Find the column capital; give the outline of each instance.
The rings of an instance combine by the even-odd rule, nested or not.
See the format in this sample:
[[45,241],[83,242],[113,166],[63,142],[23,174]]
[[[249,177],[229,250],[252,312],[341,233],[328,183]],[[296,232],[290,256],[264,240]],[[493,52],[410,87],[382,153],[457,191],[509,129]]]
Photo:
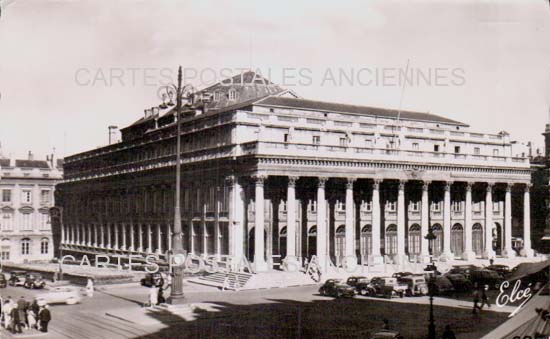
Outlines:
[[531,183],[527,183],[526,185],[525,183],[524,191],[525,193],[529,193],[531,188],[534,185]]
[[383,181],[383,179],[373,179],[373,189],[379,190],[380,186],[380,185]]
[[236,183],[237,179],[236,176],[232,175],[228,175],[230,176],[225,177],[225,183],[230,186],[232,186]]
[[405,185],[407,181],[408,180],[399,180],[398,188],[400,191],[405,189]]
[[353,189],[353,186],[355,182],[358,179],[354,178],[346,178],[346,188],[349,189]]
[[431,183],[431,181],[423,181],[422,184],[422,190],[424,191],[428,191],[429,189],[429,187]]
[[268,178],[266,177],[268,176],[264,175],[257,174],[252,176],[252,180],[254,181],[256,186],[263,186],[265,181]]
[[471,192],[472,190],[472,188],[474,184],[474,182],[466,182],[466,190],[467,192]]
[[288,179],[288,186],[290,187],[294,187],[296,186],[296,182],[298,181],[300,177],[298,176],[289,176]]
[[487,184],[486,190],[488,193],[492,193],[495,183],[489,182]]
[[446,191],[450,191],[451,189],[451,187],[453,183],[453,181],[446,181],[445,183],[444,190]]
[[510,193],[512,189],[514,184],[512,183],[506,183],[506,193]]
[[318,187],[320,188],[324,188],[329,178],[327,177],[318,177]]

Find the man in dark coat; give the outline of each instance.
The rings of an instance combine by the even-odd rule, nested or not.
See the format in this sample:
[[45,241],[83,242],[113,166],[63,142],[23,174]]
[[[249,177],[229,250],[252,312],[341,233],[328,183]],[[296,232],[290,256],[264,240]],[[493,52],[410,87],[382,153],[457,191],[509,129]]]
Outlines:
[[19,312],[18,308],[14,307],[15,308],[12,308],[10,316],[11,316],[12,325],[11,327],[12,333],[22,333],[21,326],[21,320],[19,316],[20,313]]
[[48,330],[48,324],[51,319],[51,314],[49,310],[48,305],[45,305],[39,312],[39,318],[41,330],[43,332],[47,332]]
[[24,296],[20,296],[22,297],[17,301],[17,309],[19,313],[19,317],[20,323],[24,324],[28,329],[27,312],[28,304]]

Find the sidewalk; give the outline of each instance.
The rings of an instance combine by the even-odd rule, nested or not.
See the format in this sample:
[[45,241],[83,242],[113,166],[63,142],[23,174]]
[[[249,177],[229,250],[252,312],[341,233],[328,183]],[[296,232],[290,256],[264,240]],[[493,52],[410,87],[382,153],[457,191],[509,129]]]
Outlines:
[[23,330],[23,333],[14,334],[2,327],[1,329],[0,327],[0,338],[28,338],[44,336],[48,334],[34,329],[27,330]]

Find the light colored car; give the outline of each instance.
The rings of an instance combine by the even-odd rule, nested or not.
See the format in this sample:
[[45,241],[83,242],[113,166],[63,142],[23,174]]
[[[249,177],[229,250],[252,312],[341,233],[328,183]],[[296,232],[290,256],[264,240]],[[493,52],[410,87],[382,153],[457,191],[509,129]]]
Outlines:
[[36,296],[37,302],[40,306],[47,304],[55,304],[64,303],[68,305],[76,304],[81,302],[81,297],[78,289],[70,286],[60,286],[52,288],[49,292],[39,294]]

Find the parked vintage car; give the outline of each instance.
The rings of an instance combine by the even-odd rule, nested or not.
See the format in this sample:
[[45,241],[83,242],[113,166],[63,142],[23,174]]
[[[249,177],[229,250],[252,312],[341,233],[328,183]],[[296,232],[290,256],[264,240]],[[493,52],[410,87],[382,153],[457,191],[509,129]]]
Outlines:
[[402,337],[399,332],[391,330],[380,330],[372,335],[370,338],[373,339],[398,339],[402,338]]
[[470,277],[471,282],[476,286],[480,287],[481,286],[488,285],[490,289],[499,289],[501,284],[504,280],[499,273],[492,270],[486,269],[478,269],[472,271]]
[[464,292],[471,291],[471,290],[473,286],[472,282],[468,279],[462,274],[454,273],[456,274],[448,273],[444,275],[451,283],[455,291]]
[[0,288],[5,288],[7,285],[7,281],[6,277],[4,273],[0,273]]
[[500,264],[494,264],[496,265],[491,265],[484,268],[497,272],[503,279],[507,279],[506,278],[510,273],[511,272],[509,266]]
[[319,293],[324,296],[331,296],[339,298],[342,297],[353,297],[356,293],[354,288],[344,283],[343,280],[337,279],[329,279],[319,288]]
[[46,284],[41,275],[42,274],[36,273],[27,273],[25,276],[24,287],[30,289],[37,289],[44,288]]
[[23,286],[25,281],[25,276],[27,272],[23,271],[11,271],[10,273],[10,277],[8,281],[8,284],[11,286]]
[[80,303],[82,299],[79,292],[76,288],[69,286],[58,286],[60,287],[55,287],[48,292],[40,294],[36,296],[37,303],[41,306],[47,304],[56,304],[63,303],[69,305]]
[[448,294],[454,292],[454,288],[451,282],[447,277],[443,276],[437,276],[435,279],[433,286],[433,293],[437,295],[443,295]]
[[411,272],[397,272],[393,274],[392,277],[395,278],[399,279],[400,278],[413,275],[413,273]]
[[368,283],[369,281],[369,279],[367,277],[363,276],[349,276],[346,282],[347,285],[354,287],[359,283]]
[[447,273],[454,274],[460,274],[464,275],[467,279],[470,279],[470,275],[473,270],[476,270],[480,268],[480,267],[473,265],[456,265],[447,272]]
[[368,295],[375,296],[391,297],[396,296],[402,297],[405,295],[408,285],[404,284],[398,282],[397,278],[389,277],[376,277],[371,280],[370,284],[372,288],[368,291]]
[[421,275],[410,275],[398,279],[401,284],[406,284],[408,287],[405,292],[405,295],[410,296],[420,296],[427,295],[429,291],[428,290],[428,286],[425,278]]
[[142,286],[153,287],[159,287],[164,285],[164,280],[161,273],[160,272],[157,272],[153,273],[147,273],[144,278],[141,279],[141,284]]

